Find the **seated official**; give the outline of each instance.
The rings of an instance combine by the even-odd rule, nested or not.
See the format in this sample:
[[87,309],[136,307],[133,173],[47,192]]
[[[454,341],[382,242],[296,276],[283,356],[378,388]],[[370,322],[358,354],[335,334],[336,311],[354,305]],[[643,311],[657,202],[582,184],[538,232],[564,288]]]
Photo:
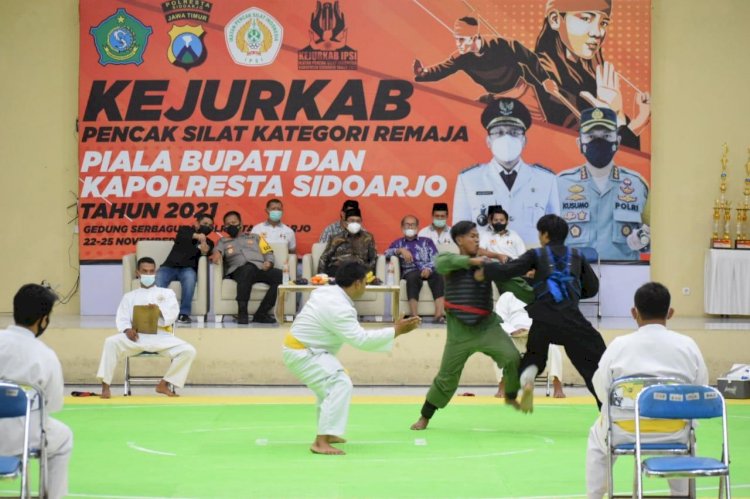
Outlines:
[[453,244],[450,234],[451,227],[447,224],[448,214],[449,212],[447,203],[439,202],[433,204],[432,213],[432,223],[419,231],[418,236],[430,238],[436,246],[441,245]]
[[[110,385],[118,362],[124,358],[137,355],[144,352],[152,352],[171,358],[171,363],[166,373],[156,386],[156,392],[172,397],[178,396],[168,385],[183,387],[196,352],[194,347],[173,334],[173,326],[178,315],[179,309],[175,293],[170,289],[155,286],[156,268],[154,260],[148,257],[138,259],[136,272],[142,287],[124,294],[116,313],[116,325],[119,333],[106,339],[97,376],[102,382],[102,391],[101,398],[107,399],[111,397]],[[145,308],[158,309],[158,323],[151,331],[151,326],[141,326],[138,322],[149,322],[138,318]]]
[[197,274],[198,262],[201,256],[209,255],[215,245],[208,237],[213,231],[213,218],[207,214],[197,215],[194,226],[184,226],[179,228],[174,241],[174,245],[167,258],[156,273],[156,287],[167,288],[172,281],[179,280],[181,287],[180,311],[177,319],[177,323],[190,324],[191,320],[190,316],[193,297],[197,280]]
[[319,243],[329,243],[332,238],[347,234],[346,211],[350,209],[359,209],[359,203],[355,200],[348,199],[343,204],[339,215],[339,219],[325,227],[319,239]]
[[283,205],[281,201],[277,199],[271,199],[266,204],[267,220],[259,223],[253,226],[251,233],[259,235],[267,242],[272,244],[279,243],[286,245],[288,249],[289,254],[292,255],[296,253],[296,240],[294,230],[288,226],[281,222],[283,213]]
[[417,236],[418,220],[415,216],[407,215],[401,220],[401,227],[404,237],[394,240],[385,253],[386,258],[393,256],[398,256],[400,265],[400,278],[406,281],[407,297],[411,316],[417,316],[419,296],[423,282],[427,281],[435,301],[435,322],[445,323],[444,312],[444,278],[435,272],[435,259],[438,253],[435,245],[431,239]]
[[258,323],[272,324],[276,322],[270,312],[276,301],[279,286],[282,282],[282,271],[274,267],[275,261],[273,251],[269,244],[261,236],[251,233],[242,233],[242,223],[239,213],[231,211],[224,215],[223,221],[225,226],[224,231],[230,236],[220,239],[212,256],[212,261],[218,262],[219,258],[223,258],[225,276],[237,282],[238,324],[249,324],[248,304],[252,287],[256,283],[266,283],[269,288],[253,316],[253,322]]
[[488,208],[489,223],[486,227],[479,231],[480,237],[480,249],[479,254],[504,263],[509,259],[515,259],[526,252],[526,247],[520,236],[514,231],[508,228],[509,215],[500,205],[495,205]]
[[318,269],[322,273],[334,276],[343,262],[354,261],[364,264],[369,271],[375,272],[378,257],[373,236],[369,232],[362,230],[362,217],[359,208],[353,208],[346,211],[345,218],[347,225],[347,232],[330,240],[320,258]]
[[[687,384],[707,385],[709,381],[707,367],[700,350],[692,338],[667,329],[667,321],[672,318],[674,311],[670,305],[671,297],[667,288],[660,283],[650,282],[641,286],[636,292],[631,313],[639,328],[634,332],[614,339],[603,354],[593,377],[593,385],[599,398],[603,403],[600,415],[590,429],[586,459],[587,497],[599,499],[607,494],[608,486],[607,481],[608,453],[606,437],[609,424],[608,417],[609,391],[614,381],[627,377],[668,377]],[[686,441],[688,430],[684,425],[675,428],[673,419],[653,422],[645,441],[649,443],[671,441]],[[619,422],[622,409],[613,408],[612,413],[615,424],[613,429],[615,445],[635,442],[635,434],[623,423],[632,423],[634,412],[628,410],[627,421]],[[687,479],[669,479],[671,497],[687,497],[689,486]],[[630,400],[630,407],[634,406],[636,400]]]
[[[45,401],[45,436],[47,459],[47,499],[62,498],[68,494],[68,468],[73,445],[73,435],[70,428],[56,419],[49,417],[51,413],[59,412],[63,408],[64,392],[63,374],[60,362],[54,351],[42,342],[39,338],[49,326],[52,309],[57,297],[50,289],[36,284],[26,284],[19,289],[13,299],[13,316],[15,324],[0,332],[0,378],[20,384],[35,384],[43,393]],[[0,419],[0,455],[21,455],[23,448],[25,417]],[[40,447],[39,417],[38,411],[34,410],[30,422],[32,450]]]

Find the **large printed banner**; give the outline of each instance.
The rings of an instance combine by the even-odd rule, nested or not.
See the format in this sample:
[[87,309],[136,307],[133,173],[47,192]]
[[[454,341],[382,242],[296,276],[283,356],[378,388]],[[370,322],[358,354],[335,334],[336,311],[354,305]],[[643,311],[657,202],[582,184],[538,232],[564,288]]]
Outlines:
[[[558,213],[569,222],[570,244],[596,247],[604,260],[642,260],[649,252],[647,196],[650,179],[650,0],[221,0],[80,0],[79,163],[80,259],[84,262],[117,261],[141,239],[171,239],[180,225],[191,224],[198,213],[215,215],[218,232],[225,212],[238,210],[247,226],[266,220],[265,204],[274,197],[283,201],[283,222],[297,232],[298,254],[307,253],[326,225],[338,219],[343,200],[358,199],[365,228],[374,234],[380,252],[400,235],[400,219],[407,214],[416,214],[422,227],[430,224],[433,202],[448,202],[451,221],[470,218],[486,230],[488,206],[501,204],[510,215],[510,226],[533,244],[536,220],[545,213]],[[599,144],[578,145],[581,111],[594,106],[613,109],[620,143],[612,163],[593,166],[607,157],[606,132],[590,137]],[[491,116],[518,117],[527,109],[532,119],[524,137],[489,135],[480,118],[487,105]],[[501,179],[499,162],[511,163],[520,154],[514,183]]]

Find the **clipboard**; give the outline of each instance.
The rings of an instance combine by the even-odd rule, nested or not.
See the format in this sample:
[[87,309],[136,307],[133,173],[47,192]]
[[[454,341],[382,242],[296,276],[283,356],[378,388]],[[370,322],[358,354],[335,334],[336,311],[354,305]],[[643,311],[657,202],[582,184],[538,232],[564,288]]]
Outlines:
[[136,305],[133,307],[132,326],[139,334],[156,334],[158,329],[158,322],[160,314],[160,310],[158,306],[144,305]]

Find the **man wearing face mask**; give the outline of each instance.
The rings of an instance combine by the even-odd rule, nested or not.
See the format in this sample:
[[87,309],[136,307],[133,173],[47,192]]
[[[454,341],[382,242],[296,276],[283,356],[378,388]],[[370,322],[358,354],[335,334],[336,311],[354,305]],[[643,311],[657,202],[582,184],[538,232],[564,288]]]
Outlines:
[[177,319],[178,323],[187,324],[191,323],[190,312],[197,279],[198,262],[201,256],[209,255],[215,245],[208,237],[213,231],[213,217],[208,214],[202,214],[197,216],[193,226],[184,226],[179,228],[174,241],[174,245],[167,258],[158,270],[156,276],[156,287],[167,288],[172,281],[179,280],[181,287],[180,312]]
[[617,114],[609,108],[590,108],[582,112],[579,138],[577,142],[581,152],[587,160],[585,165],[560,172],[558,180],[562,211],[561,215],[569,225],[568,245],[572,247],[594,247],[602,260],[638,260],[641,251],[650,245],[650,229],[647,224],[648,216],[647,202],[649,190],[647,183],[638,173],[615,164],[613,159],[621,141],[617,131]]
[[283,213],[283,205],[281,201],[277,199],[271,199],[266,204],[266,212],[268,216],[267,220],[253,226],[251,233],[259,235],[269,243],[279,243],[287,245],[289,254],[295,254],[296,250],[296,240],[294,231],[281,221]]
[[346,234],[347,232],[346,211],[350,209],[358,209],[359,205],[358,201],[350,199],[346,199],[343,204],[339,215],[339,219],[325,227],[319,239],[319,243],[328,243],[333,238]]
[[452,244],[453,242],[450,236],[450,231],[451,227],[447,225],[448,213],[448,207],[447,203],[439,202],[433,204],[432,213],[432,223],[419,231],[418,236],[431,239],[436,246],[439,245]]
[[[116,327],[119,332],[105,340],[97,377],[102,383],[101,399],[111,398],[110,386],[118,360],[145,352],[153,352],[171,358],[171,363],[165,375],[156,386],[156,392],[172,397],[178,396],[168,385],[183,387],[196,352],[194,347],[173,334],[173,326],[180,310],[175,293],[170,289],[156,286],[156,266],[154,260],[148,256],[138,259],[136,271],[142,286],[125,294],[120,302],[116,316]],[[155,330],[140,329],[135,318],[137,305],[157,309],[158,319]]]
[[526,163],[520,156],[526,144],[526,133],[531,125],[531,117],[525,106],[517,100],[504,98],[489,104],[482,113],[481,121],[488,133],[486,143],[493,156],[490,162],[473,166],[462,171],[458,176],[454,194],[454,224],[461,220],[475,221],[481,229],[487,225],[489,221],[488,207],[494,205],[502,205],[510,215],[509,221],[527,246],[538,245],[536,223],[544,214],[558,214],[560,210],[556,175],[540,165]]
[[238,324],[249,324],[248,304],[252,287],[255,283],[259,282],[267,284],[269,288],[253,316],[253,323],[274,324],[276,321],[269,312],[276,302],[278,287],[282,282],[282,270],[274,267],[275,262],[273,250],[263,237],[253,233],[242,232],[243,227],[239,212],[231,211],[225,214],[223,220],[225,226],[224,230],[229,236],[219,240],[216,249],[212,255],[212,260],[216,263],[223,258],[225,276],[237,282]]
[[369,271],[375,272],[377,260],[377,253],[374,238],[369,232],[362,230],[362,219],[360,210],[356,207],[345,211],[345,217],[347,232],[330,240],[320,258],[318,270],[329,275],[335,275],[340,265],[346,261],[356,261],[365,265]]
[[527,250],[521,238],[515,231],[508,229],[508,214],[501,206],[493,205],[488,208],[489,223],[487,227],[479,232],[480,238],[480,246],[479,255],[483,256],[503,262],[508,260],[517,258]]
[[[13,299],[13,316],[15,325],[8,326],[6,330],[0,330],[0,379],[11,380],[18,383],[36,385],[43,393],[46,403],[45,410],[46,444],[48,473],[46,498],[57,499],[66,496],[68,492],[68,465],[73,445],[73,435],[70,428],[56,419],[49,417],[50,413],[58,412],[63,408],[64,384],[61,364],[54,351],[38,339],[49,326],[51,313],[57,297],[49,288],[35,284],[26,284],[19,289]],[[25,417],[0,419],[0,455],[20,455],[22,451]],[[39,448],[40,441],[38,415],[34,410],[30,423],[32,448]]]
[[436,323],[444,323],[444,278],[435,272],[434,264],[438,252],[435,245],[431,239],[417,236],[418,219],[414,216],[408,215],[401,220],[401,229],[404,236],[392,242],[384,255],[388,259],[393,256],[398,256],[400,263],[400,278],[406,281],[407,296],[411,316],[418,316],[418,302],[423,282],[427,281],[435,301],[435,310],[434,319]]

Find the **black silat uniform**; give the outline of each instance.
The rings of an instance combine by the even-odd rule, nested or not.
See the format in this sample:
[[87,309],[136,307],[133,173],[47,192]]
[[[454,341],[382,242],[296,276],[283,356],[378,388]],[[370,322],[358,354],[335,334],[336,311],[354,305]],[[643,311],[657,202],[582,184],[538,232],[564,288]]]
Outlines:
[[[505,264],[489,263],[484,266],[485,279],[502,280],[524,275],[531,270],[535,270],[533,281],[535,301],[526,307],[533,321],[529,333],[526,352],[521,361],[520,372],[535,364],[541,373],[546,366],[549,344],[562,345],[574,366],[583,378],[589,391],[597,398],[591,380],[606,347],[602,336],[580,312],[578,299],[592,297],[598,292],[599,282],[591,267],[577,250],[560,244],[552,244],[546,247],[529,250],[518,258]],[[561,301],[556,301],[547,279],[556,271],[569,272],[569,282],[563,283]],[[602,403],[597,399],[600,408]],[[570,258],[565,262],[567,254]]]

